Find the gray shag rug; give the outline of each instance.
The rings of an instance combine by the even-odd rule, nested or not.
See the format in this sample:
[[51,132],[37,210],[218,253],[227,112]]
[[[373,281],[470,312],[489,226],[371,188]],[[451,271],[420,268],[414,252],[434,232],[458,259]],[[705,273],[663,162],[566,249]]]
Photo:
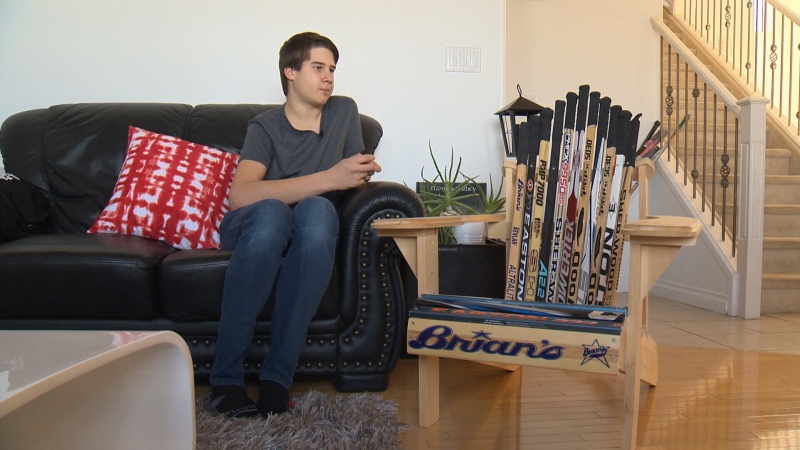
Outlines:
[[228,419],[209,408],[208,397],[198,395],[196,402],[197,430],[197,450],[248,449],[309,449],[401,449],[398,433],[409,426],[400,422],[397,415],[398,406],[394,401],[382,399],[379,395],[363,393],[344,396],[331,396],[313,391],[294,398],[295,406],[292,412],[270,416],[267,420],[259,417],[252,418]]

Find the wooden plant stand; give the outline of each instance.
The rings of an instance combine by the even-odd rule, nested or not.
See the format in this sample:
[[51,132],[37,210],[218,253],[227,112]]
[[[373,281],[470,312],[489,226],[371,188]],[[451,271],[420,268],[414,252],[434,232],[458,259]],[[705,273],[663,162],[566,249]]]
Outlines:
[[[656,387],[658,379],[658,363],[657,346],[648,332],[648,293],[682,246],[693,246],[703,226],[698,219],[679,217],[650,217],[647,209],[648,179],[655,173],[652,160],[638,162],[634,178],[639,184],[639,212],[642,219],[626,224],[621,230],[630,242],[630,286],[628,312],[622,333],[620,372],[625,375],[622,449],[635,449],[640,399],[640,381]],[[489,222],[489,236],[507,239],[510,220],[510,207],[506,214],[392,219],[375,220],[372,225],[380,237],[393,237],[418,280],[419,294],[428,293],[433,294],[439,291],[437,228],[469,222]],[[419,426],[429,427],[439,420],[439,356],[419,355]],[[506,160],[504,171],[507,199],[514,198],[508,186],[513,186],[516,166]],[[490,364],[512,371],[520,367],[500,364]]]

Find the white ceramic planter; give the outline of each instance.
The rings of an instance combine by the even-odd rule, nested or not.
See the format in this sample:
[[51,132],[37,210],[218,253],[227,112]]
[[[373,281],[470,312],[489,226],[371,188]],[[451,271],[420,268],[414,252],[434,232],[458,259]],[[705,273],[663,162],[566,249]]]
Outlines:
[[458,244],[484,244],[486,236],[487,223],[483,222],[474,222],[453,226],[453,234],[455,239]]

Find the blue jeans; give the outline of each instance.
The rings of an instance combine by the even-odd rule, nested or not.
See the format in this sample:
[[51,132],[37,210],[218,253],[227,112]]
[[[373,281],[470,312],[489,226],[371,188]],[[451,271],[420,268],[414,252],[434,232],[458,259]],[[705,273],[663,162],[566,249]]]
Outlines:
[[278,200],[268,199],[228,212],[220,225],[222,249],[234,250],[225,277],[222,308],[215,359],[210,376],[211,385],[244,385],[244,359],[251,345],[256,320],[274,287],[275,291],[275,307],[271,318],[270,347],[259,373],[260,380],[272,380],[290,389],[298,359],[306,338],[308,328],[329,283],[332,271],[338,234],[339,220],[336,210],[330,201],[321,197],[310,197],[301,201],[293,208]]

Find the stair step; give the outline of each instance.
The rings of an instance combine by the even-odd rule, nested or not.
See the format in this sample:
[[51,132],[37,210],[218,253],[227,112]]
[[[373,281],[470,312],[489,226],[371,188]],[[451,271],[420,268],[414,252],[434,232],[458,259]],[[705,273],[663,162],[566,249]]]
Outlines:
[[[762,288],[773,289],[800,289],[800,273],[795,272],[793,273],[762,273]],[[792,300],[796,301],[796,297]]]
[[800,204],[800,176],[794,175],[769,175],[765,177],[765,188],[764,195],[767,202],[774,205],[793,205]]
[[[703,130],[716,133],[725,132],[730,133],[732,136],[736,134],[736,130],[734,116],[727,117],[727,125],[725,121],[725,114],[721,112],[717,112],[716,123],[715,127],[714,115],[714,111],[710,109],[704,112],[702,105],[699,105],[697,114],[691,107],[688,113],[692,115],[685,128],[692,132],[696,128],[700,134]],[[694,121],[695,117],[697,117],[697,122]]]
[[782,313],[800,312],[800,306],[797,300],[797,293],[800,288],[800,273],[792,274],[765,274],[762,278],[761,305],[761,314]]
[[[706,147],[709,148],[713,146],[716,138],[716,146],[719,148],[724,148],[726,143],[732,154],[736,143],[736,133],[731,126],[727,132],[720,127],[718,130],[710,129],[697,128],[696,138],[697,148],[702,148],[705,136]],[[695,144],[695,126],[690,124],[686,129],[686,133],[682,130],[680,134],[680,145],[683,146],[687,141],[690,148],[693,148]]]
[[763,259],[762,268],[763,273],[796,273],[800,272],[800,243],[800,237],[764,237],[762,261]]
[[800,184],[800,175],[765,175],[765,184],[782,185],[791,186]]
[[[785,244],[792,239],[800,239],[800,205],[766,205],[764,213],[764,239],[782,239],[781,243]],[[714,212],[717,214],[719,224],[721,225],[723,210],[725,214],[725,225],[730,228],[733,224],[733,209],[732,204],[728,204],[724,210],[721,204],[717,204]],[[800,252],[796,256],[792,254],[792,258],[796,258],[798,262],[796,270],[800,272]],[[781,272],[789,270],[795,270],[785,266],[782,270],[775,270]],[[800,248],[800,243],[795,247],[794,245],[788,248]],[[769,247],[780,249],[782,247]],[[706,208],[711,208],[707,204]],[[767,248],[765,244],[765,252]]]
[[783,236],[800,237],[800,205],[772,205],[765,207],[764,228],[764,235],[773,237],[778,236]]
[[780,158],[790,158],[793,156],[793,152],[789,149],[783,148],[767,148],[766,153],[767,157]]

